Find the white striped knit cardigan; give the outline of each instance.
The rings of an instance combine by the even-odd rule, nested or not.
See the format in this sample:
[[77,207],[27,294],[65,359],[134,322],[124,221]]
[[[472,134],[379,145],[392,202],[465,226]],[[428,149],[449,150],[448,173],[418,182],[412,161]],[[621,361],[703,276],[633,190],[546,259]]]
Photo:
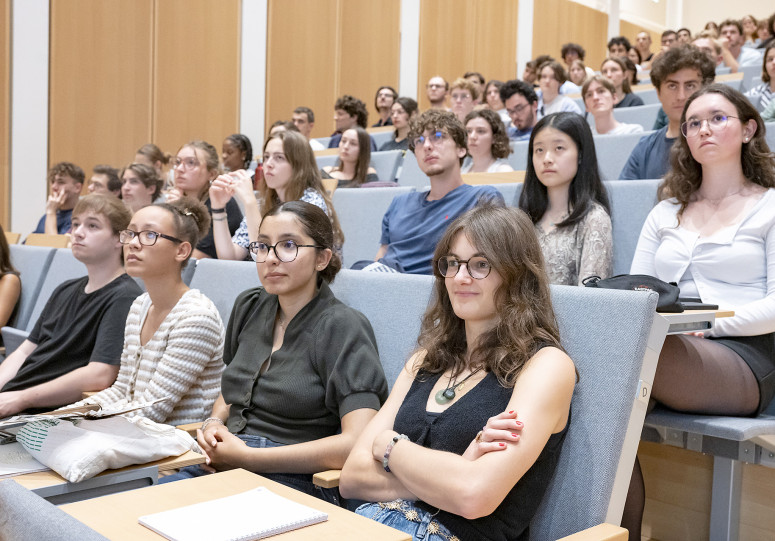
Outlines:
[[112,386],[80,402],[79,404],[98,403],[104,407],[122,405],[137,401],[148,401],[167,396],[168,400],[128,415],[141,415],[157,422],[176,425],[202,421],[210,415],[214,403],[220,392],[221,375],[223,368],[224,327],[218,311],[212,301],[197,290],[191,289],[186,292],[166,317],[152,337],[143,347],[140,343],[140,331],[152,301],[146,292],[135,300],[128,314],[120,369],[116,380]]

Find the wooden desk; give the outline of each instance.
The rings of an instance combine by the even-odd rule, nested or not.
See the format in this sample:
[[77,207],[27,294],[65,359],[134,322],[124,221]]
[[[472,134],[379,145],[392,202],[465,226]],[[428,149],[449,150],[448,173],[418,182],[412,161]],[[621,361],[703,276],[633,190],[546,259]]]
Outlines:
[[658,314],[668,320],[669,326],[667,334],[678,334],[688,332],[704,331],[709,330],[713,327],[716,318],[731,317],[735,314],[733,310],[687,310],[681,313],[660,313]]
[[[86,501],[61,506],[61,509],[100,533],[113,540],[161,540],[161,536],[138,523],[138,517],[239,493],[261,486],[265,486],[279,495],[328,513],[328,521],[272,537],[279,541],[345,539],[366,539],[374,541],[404,541],[412,538],[408,535],[313,497],[244,470],[238,469],[196,478],[101,497]],[[203,520],[218,520],[218,517],[203,517]]]
[[135,465],[113,470],[108,470],[99,474],[93,478],[79,483],[70,483],[52,470],[21,475],[13,478],[16,482],[51,502],[58,505],[73,502],[126,490],[150,486],[156,484],[160,472],[166,472],[192,465],[204,463],[204,456],[194,452],[188,451],[182,455],[140,465]]

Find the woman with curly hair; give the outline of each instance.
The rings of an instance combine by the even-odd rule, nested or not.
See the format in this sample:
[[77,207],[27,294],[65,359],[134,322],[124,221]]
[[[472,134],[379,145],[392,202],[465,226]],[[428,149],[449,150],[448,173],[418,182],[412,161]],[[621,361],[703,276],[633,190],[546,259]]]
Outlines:
[[[716,415],[753,416],[765,409],[775,394],[775,214],[775,160],[766,143],[763,123],[758,113],[742,94],[722,84],[712,84],[693,94],[686,102],[681,120],[682,135],[671,149],[671,170],[665,177],[663,194],[671,196],[655,206],[644,224],[631,268],[632,273],[647,274],[678,283],[682,296],[693,297],[734,310],[735,316],[718,320],[712,330],[702,333],[671,335],[666,338],[660,355],[651,395],[656,401],[676,411]],[[644,498],[642,477],[637,462],[625,514],[632,539],[637,538]]]
[[[438,244],[434,255],[435,281],[433,299],[423,319],[418,351],[408,360],[386,402],[360,435],[342,470],[340,489],[342,496],[376,502],[362,505],[356,512],[427,541],[458,539],[527,539],[530,523],[552,476],[570,420],[570,405],[576,379],[574,363],[562,350],[541,253],[530,219],[519,209],[484,205],[472,209],[453,221]],[[479,431],[487,423],[486,438]],[[523,423],[530,429],[519,435]]]
[[464,122],[468,137],[467,144],[468,154],[461,168],[461,173],[478,172],[505,172],[513,170],[507,159],[511,151],[505,127],[498,113],[488,109],[474,110],[466,115]]

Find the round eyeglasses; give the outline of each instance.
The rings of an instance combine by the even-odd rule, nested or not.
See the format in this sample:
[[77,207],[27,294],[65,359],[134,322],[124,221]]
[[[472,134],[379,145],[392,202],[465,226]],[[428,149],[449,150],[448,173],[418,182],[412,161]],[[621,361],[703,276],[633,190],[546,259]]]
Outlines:
[[138,232],[126,229],[119,232],[119,242],[124,245],[129,244],[136,238],[142,246],[153,246],[160,237],[176,243],[182,243],[183,241],[175,237],[164,234],[151,230],[146,230]]
[[423,135],[416,137],[413,141],[414,147],[421,147],[427,140],[434,146],[439,143],[443,141],[448,135],[440,130],[434,132],[427,135]]
[[248,248],[253,255],[255,262],[262,263],[267,260],[270,250],[273,250],[277,259],[283,262],[291,262],[295,260],[298,254],[298,249],[302,247],[308,247],[320,249],[326,248],[318,245],[299,245],[294,241],[289,239],[277,242],[275,245],[268,245],[267,243],[256,241],[249,243]]
[[473,257],[467,260],[461,260],[452,256],[446,256],[440,258],[437,262],[438,269],[441,275],[446,278],[454,278],[457,274],[464,263],[467,271],[472,278],[480,280],[485,278],[490,274],[492,267],[488,260],[483,257]]
[[726,127],[729,118],[737,118],[739,117],[721,114],[715,114],[707,119],[691,119],[684,122],[681,126],[681,131],[684,137],[694,137],[700,132],[703,122],[707,122],[710,130],[721,130]]

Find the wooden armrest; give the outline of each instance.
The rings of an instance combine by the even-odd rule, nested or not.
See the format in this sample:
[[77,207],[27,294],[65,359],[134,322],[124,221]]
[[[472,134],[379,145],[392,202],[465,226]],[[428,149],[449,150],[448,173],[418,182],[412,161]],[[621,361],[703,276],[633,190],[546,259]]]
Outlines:
[[194,438],[196,438],[196,431],[202,426],[202,422],[197,422],[193,423],[185,424],[181,425],[177,425],[176,428],[182,430],[186,432]]
[[558,541],[627,541],[629,536],[627,529],[607,523],[603,523],[596,526],[592,527],[562,538]]
[[335,488],[339,486],[341,470],[329,470],[317,473],[313,475],[313,484],[322,488]]

